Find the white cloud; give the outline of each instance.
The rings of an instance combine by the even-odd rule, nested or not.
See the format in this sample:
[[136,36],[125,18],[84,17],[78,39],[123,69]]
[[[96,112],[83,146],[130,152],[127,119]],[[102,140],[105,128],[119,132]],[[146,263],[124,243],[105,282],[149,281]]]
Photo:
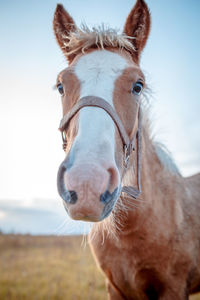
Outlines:
[[[23,201],[18,201],[16,204],[16,201],[8,200],[6,201],[0,200],[0,230],[6,233],[20,233],[24,234],[29,233],[35,235],[41,234],[46,235],[56,235],[87,234],[91,224],[79,221],[74,221],[70,219],[65,211],[63,206],[58,202],[50,200],[44,199],[37,200],[33,201],[32,205],[25,206]],[[52,203],[49,205],[48,203]]]

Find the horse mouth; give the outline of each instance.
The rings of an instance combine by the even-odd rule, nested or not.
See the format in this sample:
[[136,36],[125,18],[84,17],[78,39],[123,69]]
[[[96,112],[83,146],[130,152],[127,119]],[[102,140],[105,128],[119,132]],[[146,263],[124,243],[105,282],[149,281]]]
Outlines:
[[99,217],[94,215],[89,215],[89,214],[87,215],[79,213],[80,214],[73,215],[73,220],[79,221],[90,222],[99,222]]

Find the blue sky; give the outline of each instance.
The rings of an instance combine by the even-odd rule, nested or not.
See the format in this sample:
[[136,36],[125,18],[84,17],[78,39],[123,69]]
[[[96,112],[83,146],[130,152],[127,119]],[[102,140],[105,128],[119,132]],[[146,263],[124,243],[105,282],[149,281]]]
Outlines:
[[[57,1],[52,0],[44,1],[0,1],[0,33],[1,39],[0,76],[1,80],[0,101],[0,167],[0,228],[22,232],[43,233],[52,232],[67,218],[56,190],[56,177],[57,169],[64,156],[61,146],[61,139],[57,129],[61,115],[61,106],[59,94],[51,88],[55,83],[58,72],[67,66],[65,59],[56,43],[52,28],[52,20]],[[164,143],[172,153],[179,168],[184,175],[190,175],[200,170],[200,98],[199,94],[200,46],[200,2],[196,0],[178,0],[174,1],[150,0],[147,2],[150,8],[152,17],[152,28],[149,40],[142,56],[141,66],[146,76],[147,82],[152,91],[150,101],[152,108],[151,116],[156,139]],[[79,26],[81,22],[85,22],[90,26],[97,25],[103,22],[112,27],[122,29],[126,18],[135,1],[113,0],[106,1],[76,0],[66,0],[62,2]],[[72,232],[74,222],[67,222],[66,232]],[[38,221],[37,227],[35,220],[47,220],[43,223]],[[30,225],[25,221],[29,215]]]

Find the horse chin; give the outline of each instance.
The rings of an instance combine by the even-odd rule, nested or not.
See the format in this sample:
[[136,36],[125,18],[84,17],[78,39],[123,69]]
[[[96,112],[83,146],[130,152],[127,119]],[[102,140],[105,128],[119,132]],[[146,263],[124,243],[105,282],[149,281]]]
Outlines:
[[65,201],[63,201],[64,206],[67,212],[71,219],[76,220],[78,220],[88,222],[97,222],[101,221],[101,217],[103,208],[103,204],[102,207],[98,209],[99,208],[91,207],[87,206],[77,207],[73,205],[68,204],[67,205]]
[[70,214],[69,212],[69,216],[74,220],[76,220],[88,222],[97,222],[101,221],[100,217],[99,216],[89,215],[82,215],[81,213],[77,214],[79,213],[75,214]]

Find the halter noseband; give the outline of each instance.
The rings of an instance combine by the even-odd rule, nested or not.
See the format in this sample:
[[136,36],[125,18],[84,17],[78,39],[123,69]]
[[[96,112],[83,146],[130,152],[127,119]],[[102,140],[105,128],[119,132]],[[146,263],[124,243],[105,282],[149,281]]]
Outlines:
[[118,115],[111,105],[106,101],[102,98],[94,96],[87,96],[81,98],[72,108],[70,111],[65,114],[60,123],[59,130],[61,131],[63,142],[63,149],[66,150],[67,143],[66,134],[69,124],[71,120],[78,111],[84,107],[98,107],[105,110],[110,116],[118,129],[123,144],[124,158],[124,166],[125,170],[127,169],[130,155],[135,149],[135,142],[137,139],[137,182],[138,190],[130,186],[123,186],[121,191],[126,193],[133,198],[137,198],[141,193],[140,173],[141,165],[141,111],[139,106],[138,115],[138,128],[132,139],[129,138],[123,125]]

